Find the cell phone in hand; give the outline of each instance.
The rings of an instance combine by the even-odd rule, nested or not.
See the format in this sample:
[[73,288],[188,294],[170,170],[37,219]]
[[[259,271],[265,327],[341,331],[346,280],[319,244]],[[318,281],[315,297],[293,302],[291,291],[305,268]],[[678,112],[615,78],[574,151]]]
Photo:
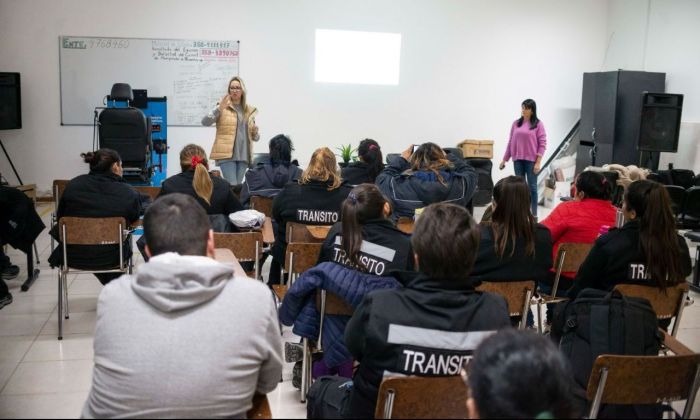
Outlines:
[[413,148],[412,153],[415,153],[417,151],[420,146],[421,145],[414,145]]

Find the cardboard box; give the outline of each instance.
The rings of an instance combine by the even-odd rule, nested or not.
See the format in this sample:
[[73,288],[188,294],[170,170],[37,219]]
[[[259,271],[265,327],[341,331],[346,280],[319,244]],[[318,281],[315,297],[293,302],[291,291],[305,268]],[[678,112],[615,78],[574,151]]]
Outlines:
[[480,158],[493,159],[493,145],[494,141],[490,140],[464,140],[456,146],[462,149],[464,158]]

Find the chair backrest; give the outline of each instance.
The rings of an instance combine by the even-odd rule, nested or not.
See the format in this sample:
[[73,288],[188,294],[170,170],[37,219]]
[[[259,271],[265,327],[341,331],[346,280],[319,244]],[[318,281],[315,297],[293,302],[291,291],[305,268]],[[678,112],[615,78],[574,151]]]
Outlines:
[[316,265],[321,249],[322,243],[314,243],[292,242],[287,245],[285,257],[284,268],[285,271],[291,274],[299,274]]
[[250,196],[250,205],[251,209],[264,213],[266,217],[272,217],[272,207],[273,197],[254,196]]
[[403,232],[408,234],[412,234],[414,229],[415,222],[413,218],[401,216],[398,220],[397,223],[397,228]]
[[263,250],[263,246],[262,233],[258,231],[250,231],[252,232],[232,233],[214,233],[214,240],[216,248],[226,248],[232,251],[236,258],[239,262],[254,261],[258,258],[258,260],[262,258]]
[[675,215],[679,215],[683,212],[684,202],[686,191],[683,187],[676,185],[664,185],[670,197],[672,209]]
[[[477,289],[478,291],[494,293],[502,296],[506,299],[508,306],[508,310],[511,317],[518,316],[522,316],[527,314],[529,308],[532,295],[534,293],[535,285],[534,281],[512,281],[508,282],[482,282]],[[524,323],[520,326],[524,328]]]
[[656,314],[658,319],[667,319],[676,318],[672,334],[674,337],[677,331],[687,295],[689,291],[689,287],[688,283],[684,282],[675,286],[669,287],[662,291],[657,287],[644,285],[626,284],[617,284],[614,289],[619,291],[626,296],[645,298],[649,301]]
[[67,190],[66,189],[66,185],[71,181],[68,179],[53,179],[53,185],[51,189],[53,196],[54,213],[58,211],[58,203],[63,195],[63,191]]
[[145,194],[151,197],[152,200],[155,200],[156,198],[160,193],[161,189],[160,187],[150,186],[134,186],[134,189],[140,193]]
[[258,231],[250,231],[252,232],[232,233],[214,233],[214,237],[215,247],[220,248],[225,248],[231,250],[234,255],[239,262],[246,262],[253,261],[255,264],[253,271],[246,272],[247,275],[257,279],[260,273],[260,262],[262,259],[264,243],[262,233]]
[[587,400],[592,401],[589,419],[596,417],[601,404],[654,404],[664,401],[672,401],[688,399],[685,409],[683,418],[689,418],[698,388],[700,384],[700,354],[673,356],[636,356],[602,355],[595,360],[587,388]]
[[686,191],[684,206],[684,214],[696,218],[700,218],[700,187],[694,186]]
[[332,315],[353,316],[354,310],[351,305],[336,295],[319,289],[316,294],[316,307],[319,312],[326,315]]
[[52,189],[53,199],[56,209],[57,209],[58,204],[63,193],[66,187],[70,180],[53,180]]
[[296,242],[315,243],[319,243],[324,241],[331,227],[330,225],[307,225],[294,222],[288,222],[286,226],[286,242],[289,243]]
[[127,226],[125,218],[119,217],[91,218],[75,217],[62,217],[59,221],[59,230],[60,240],[67,245],[115,245],[123,242],[124,230]]
[[270,406],[269,401],[266,395],[254,394],[252,402],[252,407],[247,413],[247,419],[273,419],[272,414]]
[[559,245],[555,262],[555,269],[561,267],[560,272],[576,272],[587,256],[594,245],[591,243],[563,243]]
[[411,376],[384,378],[380,386],[375,413],[376,419],[404,418],[427,419],[432,418],[459,419],[467,417],[466,409],[467,387],[460,376],[442,377],[419,377]]
[[151,146],[150,125],[144,113],[136,108],[109,108],[102,111],[99,117],[99,147],[113,149],[119,153],[124,167],[134,167],[141,168],[145,166]]

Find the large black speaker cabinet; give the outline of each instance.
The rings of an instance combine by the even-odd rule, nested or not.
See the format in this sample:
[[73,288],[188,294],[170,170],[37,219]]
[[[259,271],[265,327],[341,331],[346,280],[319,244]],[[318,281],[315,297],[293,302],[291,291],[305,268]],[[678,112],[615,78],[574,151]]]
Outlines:
[[580,139],[578,150],[576,172],[580,172],[588,165],[600,166],[613,163],[625,165],[641,165],[654,170],[658,167],[659,153],[639,148],[643,92],[663,92],[665,88],[665,73],[620,70],[610,72],[584,73],[581,110]]
[[17,129],[22,128],[21,115],[21,104],[20,77],[20,73],[0,73],[0,130]]
[[644,92],[642,96],[642,105],[639,144],[639,150],[655,152],[677,152],[683,102],[683,94],[654,93]]

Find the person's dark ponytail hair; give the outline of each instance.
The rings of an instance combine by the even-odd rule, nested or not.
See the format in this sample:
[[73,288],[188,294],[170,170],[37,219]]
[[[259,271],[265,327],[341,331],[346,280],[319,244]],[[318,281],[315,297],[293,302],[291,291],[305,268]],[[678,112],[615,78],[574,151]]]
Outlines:
[[360,142],[358,149],[358,154],[366,164],[367,163],[369,168],[368,173],[373,183],[374,181],[384,168],[382,153],[379,145],[374,139],[365,139]]
[[583,171],[577,176],[575,185],[577,192],[584,192],[584,198],[606,200],[611,200],[611,195],[612,187],[603,174],[593,171]]
[[362,231],[362,226],[369,220],[382,218],[384,206],[387,201],[375,184],[361,184],[352,189],[342,206],[342,234],[341,247],[345,253],[347,259],[354,266],[361,271],[367,271],[367,268],[360,262],[360,252],[363,240]]
[[[537,116],[537,109],[536,102],[532,99],[525,99],[521,105],[527,109],[529,109],[532,111],[532,115],[530,119],[530,128],[531,130],[536,128],[538,124],[539,120]],[[522,126],[524,119],[522,115],[518,120],[517,124],[518,128]]]
[[678,241],[675,221],[668,193],[662,185],[653,181],[639,180],[630,184],[625,195],[625,206],[628,211],[634,210],[640,225],[640,246],[645,256],[646,270],[661,289],[678,284],[684,280],[681,258],[681,251]]
[[493,198],[495,205],[492,216],[491,227],[493,232],[495,253],[502,259],[507,249],[510,249],[511,258],[515,251],[517,241],[522,240],[525,245],[526,256],[535,256],[535,236],[536,222],[530,210],[530,195],[529,188],[523,177],[515,176],[509,176],[498,181],[494,187]]
[[81,153],[80,156],[83,158],[84,162],[89,164],[90,171],[100,173],[106,173],[111,172],[112,164],[121,162],[120,155],[114,150],[106,148],[102,148],[92,152]]
[[282,134],[278,134],[269,141],[269,150],[271,162],[274,164],[289,164],[291,160],[291,154],[294,149],[291,139],[287,136]]

